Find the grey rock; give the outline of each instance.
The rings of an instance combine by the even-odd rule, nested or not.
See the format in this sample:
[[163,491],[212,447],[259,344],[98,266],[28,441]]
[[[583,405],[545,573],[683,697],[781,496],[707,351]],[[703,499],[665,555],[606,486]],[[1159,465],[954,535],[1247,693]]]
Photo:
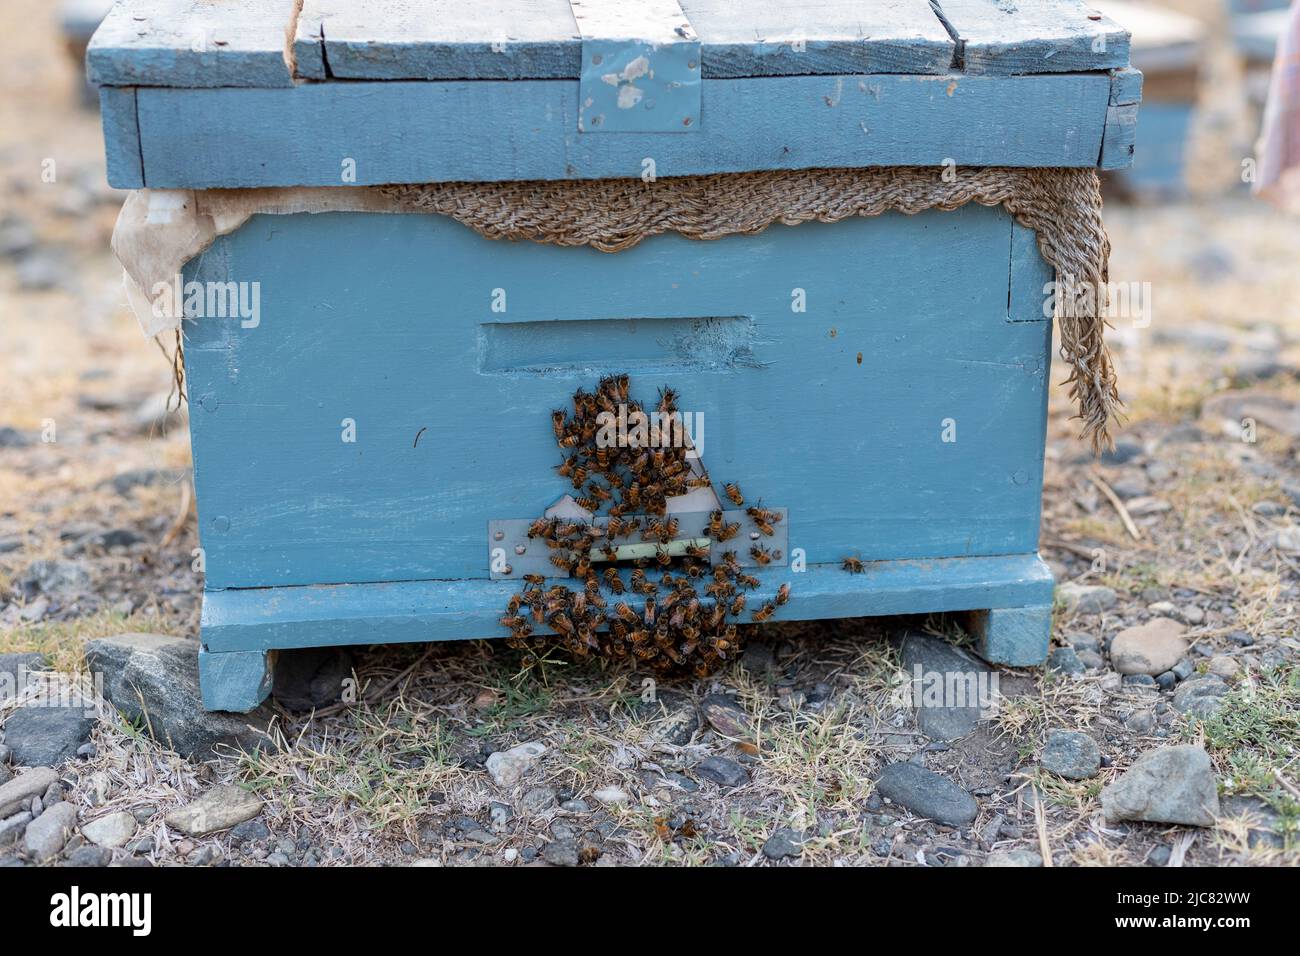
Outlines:
[[21,773],[12,780],[0,786],[0,819],[26,809],[33,798],[41,795],[58,780],[57,774],[49,767],[37,767]]
[[962,738],[973,731],[981,717],[982,709],[994,702],[981,700],[980,689],[988,686],[989,667],[941,639],[910,631],[902,640],[901,655],[905,678],[909,681],[918,727],[933,740],[950,741]]
[[192,802],[169,812],[164,819],[168,826],[192,836],[198,837],[230,828],[253,818],[260,814],[263,805],[261,800],[248,791],[236,786],[220,785],[211,789]]
[[1172,855],[1172,851],[1170,847],[1166,845],[1161,845],[1154,848],[1147,857],[1147,862],[1151,865],[1157,867],[1163,867],[1167,865]]
[[32,251],[38,246],[38,238],[36,232],[28,221],[18,216],[7,215],[0,222],[0,257],[14,259]]
[[160,485],[173,485],[189,478],[189,472],[164,469],[135,469],[120,473],[98,484],[98,488],[110,488],[118,494],[124,496],[136,488]]
[[1161,690],[1168,691],[1173,690],[1178,680],[1177,675],[1171,670],[1158,675],[1155,680],[1157,685]]
[[82,835],[93,844],[110,850],[124,846],[136,834],[137,822],[131,812],[117,811],[82,824]]
[[577,866],[579,862],[578,844],[572,839],[560,839],[547,844],[542,851],[542,857],[546,862],[556,866]]
[[221,862],[223,857],[220,848],[212,844],[206,844],[194,852],[186,861],[189,865],[202,867],[214,865]]
[[747,784],[750,778],[747,770],[735,761],[727,757],[715,756],[709,756],[696,765],[694,769],[697,776],[723,787],[736,788]]
[[233,843],[239,844],[269,840],[271,834],[269,828],[265,822],[258,818],[254,818],[232,827],[229,834]]
[[1099,653],[1091,651],[1079,651],[1077,655],[1079,660],[1087,670],[1101,670],[1105,665],[1105,660]]
[[23,835],[28,825],[33,818],[30,812],[22,811],[0,820],[0,848],[4,848],[18,841]]
[[1112,664],[1117,672],[1126,675],[1155,675],[1171,669],[1188,651],[1188,643],[1184,637],[1185,625],[1170,618],[1157,617],[1145,624],[1124,629],[1114,637],[1110,647]]
[[520,798],[520,807],[524,812],[532,814],[541,813],[558,805],[558,797],[555,788],[548,786],[539,786],[528,789]]
[[1055,730],[1050,733],[1040,759],[1042,766],[1051,772],[1070,780],[1084,780],[1096,775],[1100,770],[1101,758],[1099,747],[1092,737],[1080,731],[1066,730]]
[[876,783],[876,790],[883,796],[921,816],[948,825],[958,827],[970,825],[978,811],[978,805],[971,795],[946,778],[909,762],[892,763],[883,769]]
[[271,746],[266,730],[271,714],[263,707],[248,714],[236,715],[204,711],[198,677],[198,643],[184,638],[152,634],[131,633],[86,642],[85,655],[90,671],[102,673],[104,694],[129,722],[149,726],[158,740],[189,759],[207,760],[236,751],[250,751]]
[[1101,801],[1106,820],[1113,823],[1129,820],[1212,827],[1220,811],[1215,775],[1208,755],[1202,748],[1192,745],[1172,745],[1147,752],[1137,759],[1123,775],[1102,790]]
[[1145,734],[1150,732],[1155,726],[1155,716],[1149,710],[1141,710],[1133,712],[1126,720],[1125,725],[1130,731],[1137,734]]
[[80,847],[68,854],[67,858],[62,862],[61,866],[78,868],[91,867],[96,868],[108,866],[112,860],[112,851],[99,846],[89,845]]
[[1057,586],[1056,595],[1065,605],[1067,611],[1078,614],[1098,614],[1113,607],[1117,601],[1117,594],[1112,588],[1101,585],[1088,585],[1071,582],[1066,582]]
[[1086,673],[1087,669],[1074,648],[1069,646],[1054,648],[1049,655],[1047,666],[1049,670],[1069,676],[1077,676]]
[[1195,666],[1190,659],[1183,658],[1170,669],[1178,681],[1184,681],[1193,676],[1195,672]]
[[724,736],[732,739],[747,740],[751,738],[752,732],[750,717],[739,703],[726,694],[712,694],[705,697],[700,706],[700,710],[713,729]]
[[61,802],[49,808],[27,826],[23,840],[24,851],[37,862],[43,862],[56,856],[62,851],[72,831],[76,826],[77,810],[71,803]]
[[12,712],[5,723],[5,744],[12,749],[14,762],[20,765],[34,767],[51,767],[76,756],[77,749],[88,740],[97,720],[91,714],[91,704],[73,699],[58,703],[54,701],[29,703]]
[[0,448],[20,448],[30,446],[34,441],[27,435],[9,426],[2,426],[0,429]]
[[775,831],[764,844],[762,850],[765,857],[772,860],[779,860],[798,857],[802,852],[803,835],[791,828],[782,828]]
[[14,773],[8,766],[6,761],[0,760],[0,785],[4,785],[14,778]]
[[1229,634],[1228,638],[1232,643],[1242,647],[1252,646],[1255,642],[1253,637],[1244,631],[1236,631]]
[[24,590],[32,594],[41,593],[53,596],[65,597],[74,596],[88,590],[91,585],[90,575],[81,564],[71,561],[59,559],[47,560],[43,559],[32,562],[23,574],[21,582]]
[[545,746],[539,742],[527,742],[504,751],[500,751],[490,754],[485,763],[488,774],[499,787],[511,787],[518,783],[535,762],[545,751]]
[[638,701],[632,708],[639,718],[651,721],[648,727],[649,734],[656,740],[673,746],[686,746],[701,727],[700,717],[693,703],[683,695],[660,691],[653,701],[644,702]]
[[0,653],[0,703],[17,698],[33,679],[31,675],[44,671],[47,667],[44,655],[34,652]]
[[1130,686],[1149,687],[1153,687],[1157,685],[1157,681],[1152,676],[1145,674],[1130,674],[1123,677],[1123,684]]
[[1119,439],[1115,441],[1114,447],[1103,451],[1100,457],[1103,464],[1110,465],[1126,464],[1141,456],[1144,450],[1139,442],[1129,439]]
[[741,665],[753,676],[761,677],[769,674],[777,669],[777,662],[774,648],[770,642],[757,640],[748,643],[741,655]]
[[350,649],[343,647],[304,648],[281,651],[276,660],[273,695],[277,701],[289,710],[308,710],[341,702],[344,690],[344,682],[352,677],[353,659]]
[[1026,849],[1006,849],[990,853],[983,866],[990,867],[1039,867],[1043,866],[1043,860],[1039,853]]
[[514,811],[509,805],[498,802],[492,802],[489,807],[489,821],[493,831],[501,832],[514,818]]
[[573,813],[585,813],[590,812],[590,806],[585,800],[579,799],[572,799],[563,802],[560,806],[562,810]]
[[1179,712],[1203,720],[1208,719],[1224,707],[1223,697],[1228,693],[1228,685],[1216,676],[1204,676],[1184,681],[1175,692],[1172,701],[1172,706]]

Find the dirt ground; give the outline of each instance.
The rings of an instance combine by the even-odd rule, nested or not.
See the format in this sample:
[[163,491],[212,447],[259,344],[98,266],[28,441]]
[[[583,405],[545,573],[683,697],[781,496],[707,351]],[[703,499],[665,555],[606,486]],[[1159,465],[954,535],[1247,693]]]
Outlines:
[[[282,749],[200,765],[182,759],[119,718],[99,721],[92,752],[59,769],[70,799],[85,813],[131,810],[144,838],[115,856],[156,864],[471,864],[978,865],[1019,850],[1058,865],[1294,864],[1300,839],[1300,673],[1296,669],[1300,567],[1300,224],[1249,198],[1237,179],[1252,134],[1237,65],[1220,49],[1194,144],[1193,195],[1168,204],[1107,205],[1112,280],[1151,284],[1151,323],[1119,319],[1111,337],[1129,417],[1114,452],[1097,462],[1075,438],[1064,389],[1052,390],[1041,549],[1060,581],[1109,588],[1115,601],[1098,613],[1060,602],[1053,641],[1097,665],[1074,676],[1041,669],[1000,671],[1001,706],[971,734],[950,744],[929,740],[898,697],[898,632],[906,625],[954,636],[952,621],[848,621],[763,627],[742,661],[708,679],[660,686],[657,704],[642,703],[642,676],[627,667],[556,662],[524,671],[518,654],[484,641],[367,650],[354,660],[362,701],[324,716],[279,711]],[[81,78],[60,44],[51,3],[9,0],[12,28],[0,40],[0,388],[0,652],[42,650],[60,671],[82,673],[85,640],[131,631],[197,636],[202,577],[190,569],[197,538],[188,490],[189,447],[184,408],[168,410],[172,348],[140,337],[107,243],[122,195],[105,186],[98,114],[79,105]],[[1225,813],[1213,828],[1104,821],[1099,792],[1144,752],[1178,741],[1203,744],[1213,762]],[[1122,680],[1106,660],[1106,644],[1120,631],[1159,616],[1185,623],[1192,669],[1226,676],[1230,705],[1204,722],[1179,712],[1161,687]],[[909,759],[949,777],[979,801],[975,822],[958,828],[924,821],[874,792],[883,765]],[[162,815],[221,780],[247,786],[265,802],[259,826],[192,839],[167,827]],[[1073,782],[1039,763],[1050,730],[1083,730],[1103,755],[1099,774]],[[486,756],[527,741],[547,747],[518,786],[499,786],[485,769]],[[719,786],[715,758],[742,783]]]

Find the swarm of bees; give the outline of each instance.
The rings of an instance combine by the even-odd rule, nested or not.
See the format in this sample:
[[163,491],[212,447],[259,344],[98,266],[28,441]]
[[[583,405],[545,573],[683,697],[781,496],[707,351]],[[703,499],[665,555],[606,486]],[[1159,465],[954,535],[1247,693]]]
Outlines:
[[[745,572],[734,551],[725,551],[713,565],[710,548],[691,543],[670,553],[668,546],[679,534],[678,520],[667,514],[667,500],[711,484],[709,476],[692,469],[688,442],[634,442],[621,430],[615,443],[597,440],[610,416],[645,414],[650,422],[667,423],[679,415],[676,393],[662,388],[652,413],[630,398],[627,374],[603,378],[594,392],[575,392],[572,415],[559,408],[550,415],[555,438],[564,458],[556,471],[571,482],[577,502],[585,511],[609,517],[606,525],[563,518],[539,518],[531,524],[528,537],[545,542],[552,565],[569,575],[569,581],[550,581],[540,574],[524,575],[523,591],[512,596],[500,623],[512,632],[507,644],[529,651],[526,663],[557,642],[575,656],[600,655],[637,660],[657,670],[706,676],[741,650],[742,638],[737,625],[746,609],[746,592],[758,588],[761,580]],[[619,570],[616,540],[632,538],[654,546],[654,555],[635,558],[626,580]],[[726,522],[721,510],[710,513],[707,533],[714,542],[724,542],[738,535],[740,525]],[[763,508],[761,502],[745,510],[763,534],[771,536],[781,513]],[[789,600],[790,586],[783,583],[773,600],[750,612],[752,622],[764,622]],[[762,566],[781,559],[781,554],[756,544],[749,552]],[[738,509],[745,501],[738,484],[728,483],[723,492]],[[544,637],[534,631],[547,624],[557,635]]]

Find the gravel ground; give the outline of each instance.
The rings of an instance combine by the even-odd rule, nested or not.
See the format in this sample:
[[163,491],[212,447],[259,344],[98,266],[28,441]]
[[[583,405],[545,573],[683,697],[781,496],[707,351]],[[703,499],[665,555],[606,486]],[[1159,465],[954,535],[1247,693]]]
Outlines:
[[[650,685],[630,667],[553,661],[526,668],[518,653],[485,642],[373,649],[313,663],[317,714],[276,705],[255,720],[272,742],[256,753],[187,760],[162,688],[143,716],[62,708],[56,721],[14,699],[0,704],[0,864],[311,865],[414,863],[425,865],[1170,865],[1295,863],[1300,815],[1300,682],[1295,625],[1300,575],[1300,228],[1232,188],[1243,150],[1239,104],[1218,85],[1197,133],[1194,197],[1174,204],[1108,207],[1113,280],[1151,284],[1151,322],[1117,317],[1111,338],[1130,415],[1114,450],[1098,462],[1076,441],[1063,389],[1052,393],[1042,544],[1060,587],[1051,670],[988,669],[948,649],[964,639],[954,619],[859,620],[759,627],[740,662],[706,680]],[[86,641],[132,632],[195,637],[199,607],[185,409],[171,404],[168,349],[142,339],[128,311],[107,242],[121,196],[104,186],[98,117],[77,107],[80,80],[59,46],[48,4],[13,0],[23,29],[0,37],[0,277],[0,654],[37,651],[58,676],[44,690],[82,686]],[[959,670],[995,684],[999,695],[987,712],[912,705],[906,676],[918,662],[925,672]],[[1220,56],[1214,68],[1231,79],[1234,65]]]

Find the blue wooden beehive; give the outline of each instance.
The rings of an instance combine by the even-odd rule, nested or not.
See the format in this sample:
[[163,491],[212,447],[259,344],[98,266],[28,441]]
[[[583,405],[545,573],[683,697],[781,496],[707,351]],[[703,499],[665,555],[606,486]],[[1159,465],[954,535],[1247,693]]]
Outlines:
[[[667,385],[705,425],[695,440],[715,487],[732,479],[782,512],[780,559],[761,569],[753,606],[791,582],[779,620],[967,610],[983,654],[996,663],[1037,664],[1047,654],[1053,581],[1037,550],[1052,324],[1042,305],[1051,274],[1033,232],[995,202],[874,215],[780,214],[776,219],[841,219],[732,229],[707,242],[672,223],[639,241],[571,245],[519,237],[547,231],[547,220],[518,225],[540,182],[576,183],[558,202],[601,196],[598,179],[655,191],[678,177],[831,169],[905,168],[913,185],[992,167],[1089,170],[1128,163],[1138,83],[1127,65],[1127,34],[1075,0],[891,0],[882,3],[697,0],[502,0],[479,9],[440,0],[253,0],[237,5],[188,0],[120,2],[94,38],[87,59],[101,98],[111,184],[150,191],[148,223],[203,212],[206,242],[180,229],[185,288],[255,288],[257,309],[219,317],[186,300],[185,355],[200,530],[206,569],[200,665],[208,708],[247,711],[265,698],[277,648],[502,636],[501,609],[534,559],[518,529],[565,494],[549,412],[604,374],[629,373],[645,401]],[[772,180],[699,184],[681,216],[731,216]],[[394,215],[383,204],[432,194],[435,214]],[[775,181],[816,204],[825,179]],[[682,510],[683,528],[708,516],[697,506]],[[451,193],[402,185],[464,183]],[[864,573],[845,573],[845,556],[864,561]]]

